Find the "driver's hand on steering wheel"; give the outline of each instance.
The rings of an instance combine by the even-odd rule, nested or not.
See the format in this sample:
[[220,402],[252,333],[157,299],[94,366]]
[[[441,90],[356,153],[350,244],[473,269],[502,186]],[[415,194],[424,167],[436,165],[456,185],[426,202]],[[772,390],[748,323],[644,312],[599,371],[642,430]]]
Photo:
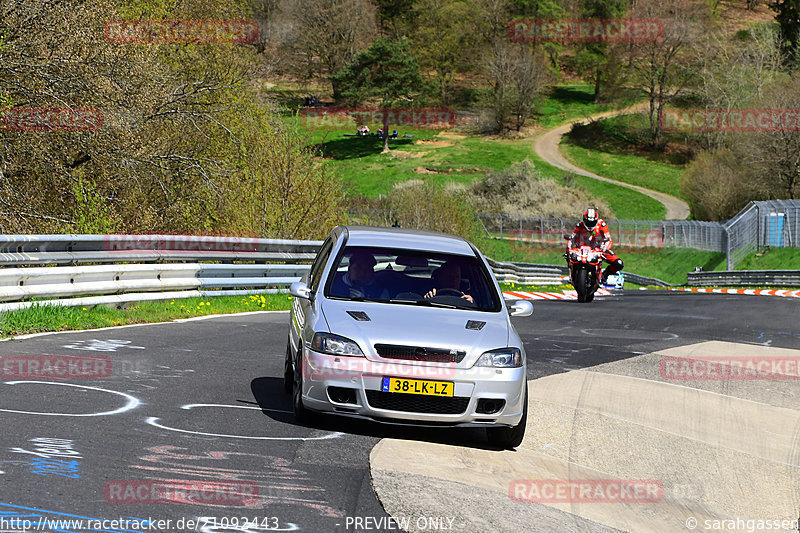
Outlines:
[[[472,296],[464,293],[456,289],[446,289],[449,290],[456,291],[461,293],[460,297],[474,304],[474,300]],[[437,291],[434,287],[423,296],[427,299],[433,297],[437,295]]]

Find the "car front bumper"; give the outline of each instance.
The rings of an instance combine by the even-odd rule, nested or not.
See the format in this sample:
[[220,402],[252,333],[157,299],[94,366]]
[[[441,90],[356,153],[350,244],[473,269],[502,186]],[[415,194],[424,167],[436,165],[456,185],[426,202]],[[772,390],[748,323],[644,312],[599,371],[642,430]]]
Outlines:
[[[424,365],[413,362],[393,360],[370,361],[364,357],[333,356],[312,351],[306,347],[302,358],[303,386],[303,405],[312,410],[385,422],[479,427],[512,426],[519,424],[523,412],[526,382],[525,368],[493,368],[483,367],[461,368],[444,364]],[[452,382],[454,386],[452,398],[382,391],[383,379],[388,377]],[[347,389],[352,397],[345,402],[331,399],[339,389]],[[479,412],[479,406],[486,410],[486,403],[493,403],[497,406],[502,400],[503,406],[493,413]]]

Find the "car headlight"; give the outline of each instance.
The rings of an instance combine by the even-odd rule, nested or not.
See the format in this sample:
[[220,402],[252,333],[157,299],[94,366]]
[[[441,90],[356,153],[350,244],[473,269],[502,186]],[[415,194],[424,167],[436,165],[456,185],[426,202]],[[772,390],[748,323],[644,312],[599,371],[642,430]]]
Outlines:
[[312,342],[312,349],[317,352],[331,355],[352,356],[364,356],[357,343],[349,339],[328,333],[315,333]]
[[488,366],[496,368],[516,368],[522,366],[522,351],[518,348],[501,348],[498,350],[493,350],[489,352],[485,352],[474,366]]

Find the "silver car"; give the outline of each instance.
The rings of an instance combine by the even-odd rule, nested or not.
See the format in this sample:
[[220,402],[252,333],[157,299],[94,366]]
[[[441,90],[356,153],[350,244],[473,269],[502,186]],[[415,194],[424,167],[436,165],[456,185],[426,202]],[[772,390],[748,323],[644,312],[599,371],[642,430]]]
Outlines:
[[307,420],[313,412],[323,412],[392,423],[486,428],[490,444],[510,449],[519,445],[524,435],[527,409],[526,354],[522,343],[508,315],[527,316],[533,311],[530,301],[518,301],[508,308],[485,257],[469,241],[456,236],[431,232],[356,226],[338,226],[327,236],[306,276],[291,285],[290,293],[295,297],[291,313],[284,377],[285,390],[293,396],[293,411],[298,420]]

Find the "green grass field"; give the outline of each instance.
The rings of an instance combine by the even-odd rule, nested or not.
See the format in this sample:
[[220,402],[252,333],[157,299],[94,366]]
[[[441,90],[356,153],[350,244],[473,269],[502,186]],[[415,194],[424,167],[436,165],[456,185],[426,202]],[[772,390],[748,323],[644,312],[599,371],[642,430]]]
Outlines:
[[649,124],[646,117],[640,113],[604,119],[588,125],[575,128],[562,140],[561,151],[576,164],[600,176],[662,192],[681,198],[680,179],[687,163],[686,156],[678,151],[644,151],[644,146]]
[[572,183],[588,192],[593,196],[603,198],[615,214],[613,218],[601,213],[605,218],[611,218],[645,220],[662,220],[666,215],[666,209],[663,204],[643,194],[625,187],[582,176],[567,173],[545,162],[534,153],[530,154],[529,158],[545,177],[555,179],[562,183]]
[[681,198],[680,182],[684,167],[651,160],[637,155],[615,153],[611,153],[599,150],[594,150],[573,144],[566,140],[561,143],[561,151],[578,166],[603,177],[661,192]]
[[559,85],[544,94],[535,112],[535,123],[545,129],[551,129],[572,119],[586,117],[604,111],[608,108],[594,103],[593,87],[588,85]]
[[736,266],[736,270],[796,270],[800,269],[800,248],[770,248],[759,252],[753,253],[746,257],[740,264]]
[[[407,180],[423,178],[441,182],[468,183],[490,171],[501,170],[527,157],[534,159],[532,139],[502,138],[425,128],[398,128],[399,138],[389,142],[390,154],[381,154],[382,141],[374,136],[361,137],[352,135],[357,128],[354,119],[345,125],[333,125],[322,120],[308,119],[301,115],[298,120],[309,136],[309,141],[317,147],[342,178],[349,194],[373,197],[389,192],[394,184]],[[592,87],[585,85],[553,86],[536,110],[535,123],[547,129],[574,118],[579,118],[603,111],[604,107],[593,103]],[[593,183],[589,186],[601,191],[604,197],[625,199],[617,202],[621,208],[638,206],[642,201],[639,195],[614,186],[599,187]],[[542,170],[552,177],[561,178],[564,173],[556,168],[546,169],[541,162]],[[374,124],[370,128],[374,131],[379,127]]]
[[661,220],[667,213],[662,204],[642,194],[623,187],[580,176],[564,180],[567,173],[542,161],[532,150],[532,139],[499,139],[419,129],[411,130],[413,137],[390,140],[390,154],[381,154],[381,141],[376,137],[348,137],[349,130],[330,128],[317,128],[311,134],[311,141],[317,145],[342,178],[349,194],[373,197],[388,193],[394,184],[412,179],[427,179],[439,182],[469,183],[490,171],[506,168],[514,162],[529,158],[545,177],[554,179],[563,184],[571,184],[605,200],[614,212],[616,218],[651,220]]
[[180,318],[263,310],[288,310],[291,306],[291,297],[287,294],[264,294],[264,295],[193,298],[145,302],[140,302],[123,309],[107,306],[81,307],[35,306],[20,310],[0,313],[0,335],[4,338],[17,335],[40,332],[90,329],[144,323],[163,322]]
[[578,84],[576,85],[559,85],[552,87],[550,91],[546,92],[536,108],[535,117],[536,124],[545,129],[551,129],[572,119],[582,118],[613,109],[626,108],[642,98],[638,92],[627,91],[620,100],[609,104],[600,104],[594,103],[594,89],[592,85]]
[[494,139],[421,129],[405,129],[400,135],[414,135],[410,138],[403,137],[389,142],[390,150],[388,154],[381,154],[382,142],[376,137],[349,137],[350,130],[314,130],[311,139],[318,146],[324,157],[328,159],[342,179],[349,194],[373,197],[388,193],[394,184],[413,179],[427,179],[442,183],[447,182],[468,183],[488,172],[509,167],[513,162],[523,160],[531,154],[530,140]]

